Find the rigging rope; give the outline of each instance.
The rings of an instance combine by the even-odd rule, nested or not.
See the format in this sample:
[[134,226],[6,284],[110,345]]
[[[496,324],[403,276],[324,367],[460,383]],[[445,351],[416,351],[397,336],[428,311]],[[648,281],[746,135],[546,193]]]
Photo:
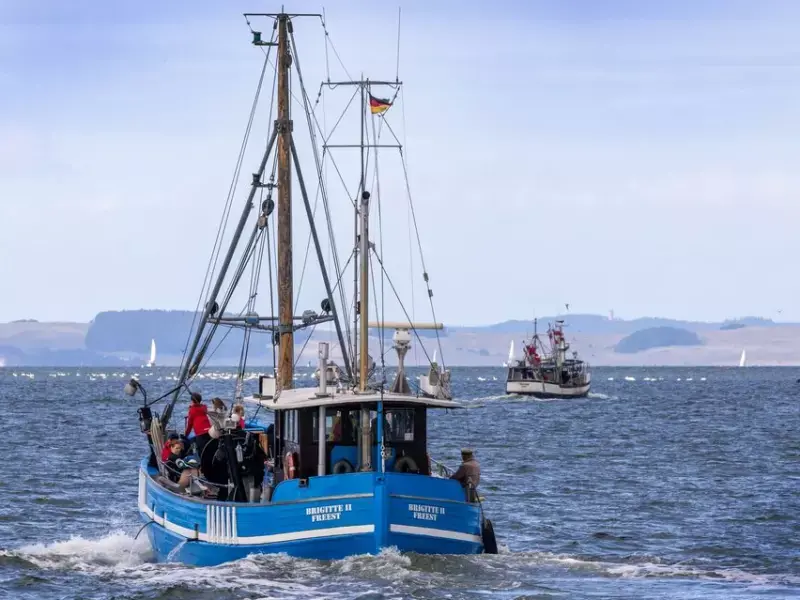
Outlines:
[[330,81],[330,68],[329,63],[328,40],[328,34],[327,30],[325,26],[326,16],[325,8],[323,6],[322,11],[322,15],[323,35],[325,42],[325,60],[326,72],[327,80]]
[[[409,277],[411,288],[411,313],[412,319],[415,319],[415,297],[413,247],[411,225],[412,223],[410,203],[407,212],[408,238],[409,260]],[[403,140],[402,147],[407,149],[407,132],[405,110],[405,102],[403,93],[401,89],[401,111],[403,131]],[[415,346],[414,351],[414,359],[417,366],[419,365],[417,349]],[[399,33],[398,35],[398,47],[399,45]]]
[[[381,389],[382,391],[386,383],[386,372],[385,357],[386,353],[385,346],[385,329],[383,325],[385,321],[382,313],[378,320],[381,326],[380,329],[379,342],[381,365]],[[376,309],[378,305],[377,288],[375,281],[374,269],[372,267],[372,254],[369,255],[370,269],[370,274],[372,278],[372,286]]]
[[[394,294],[409,323],[412,323],[408,313],[391,279],[386,271],[385,267],[380,257],[375,252],[373,248],[373,253],[375,256]],[[415,327],[411,327],[428,361],[432,363],[432,361],[425,348],[421,338]]]
[[[193,358],[186,355],[190,341],[196,325],[201,306],[204,297],[208,300],[207,294],[210,293],[210,283],[216,268],[221,250],[221,244],[223,233],[227,225],[241,170],[257,108],[269,59],[269,53],[265,53],[265,57],[244,135],[226,200],[222,218],[219,225],[204,279],[187,336],[180,367],[182,370],[186,363]],[[274,41],[274,31],[270,41]],[[201,328],[206,324],[199,324]]]
[[[294,33],[290,32],[290,41],[298,78],[305,113],[314,157],[319,191],[323,202],[323,206],[326,218],[331,253],[333,257],[334,271],[338,276],[341,272],[341,265],[338,254],[328,198],[323,181],[323,167],[318,147],[314,124],[319,128],[319,123],[314,112],[309,107],[310,101],[304,81],[299,57],[297,52]],[[348,320],[344,319],[344,335],[347,345],[352,343]],[[345,307],[347,304],[342,287],[340,288],[340,306]]]
[[[430,286],[429,277],[425,264],[421,241],[414,208],[413,201],[411,195],[406,162],[402,147],[400,151],[407,194],[418,245],[421,263],[423,270],[423,278],[427,290],[432,316],[434,323],[437,323],[436,315],[433,300],[433,292]],[[446,370],[445,362],[441,344],[441,337],[438,329],[434,329],[436,336],[437,344],[442,363],[442,371]]]
[[[325,35],[326,43],[329,43],[338,61],[348,78],[349,79],[353,79],[344,64],[337,50],[330,37],[327,27],[326,21],[323,12],[322,24]],[[330,78],[328,72],[328,78]]]

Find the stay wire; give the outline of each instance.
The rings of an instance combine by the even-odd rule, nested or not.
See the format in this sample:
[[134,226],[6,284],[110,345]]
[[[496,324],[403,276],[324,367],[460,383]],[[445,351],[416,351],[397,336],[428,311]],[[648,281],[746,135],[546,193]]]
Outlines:
[[391,279],[386,271],[386,269],[381,259],[373,249],[373,251],[389,285],[410,325],[410,329],[412,329],[428,361],[432,363],[432,361],[426,350],[417,330],[412,326],[413,324],[407,311]]
[[210,283],[216,268],[221,248],[222,237],[228,221],[243,162],[256,113],[266,71],[266,67],[269,62],[269,54],[266,53],[248,120],[233,174],[221,220],[219,225],[203,282],[185,344],[180,367],[182,368],[193,358],[186,355],[190,341],[195,328],[204,296],[208,300],[207,294],[210,290]]
[[[290,40],[302,96],[303,100],[303,106],[306,117],[315,163],[319,194],[322,199],[326,219],[330,245],[330,250],[333,257],[334,268],[337,278],[341,272],[341,264],[338,254],[328,198],[325,188],[323,178],[324,174],[322,161],[319,152],[314,124],[320,129],[319,123],[309,106],[309,99],[306,86],[305,86],[299,57],[296,47],[294,33],[290,31]],[[344,320],[344,335],[346,343],[352,344],[351,335],[347,320]],[[340,306],[346,306],[346,299],[343,291],[340,287]]]
[[[402,148],[400,152],[402,160],[403,170],[409,204],[411,211],[413,223],[419,250],[420,258],[423,270],[423,277],[426,287],[434,324],[438,323],[433,300],[433,292],[430,286],[428,273],[425,264],[421,241],[412,198],[411,194],[407,168],[404,154]],[[433,331],[435,331],[439,353],[442,359],[442,370],[445,371],[446,367],[442,350],[441,339],[438,328]]]

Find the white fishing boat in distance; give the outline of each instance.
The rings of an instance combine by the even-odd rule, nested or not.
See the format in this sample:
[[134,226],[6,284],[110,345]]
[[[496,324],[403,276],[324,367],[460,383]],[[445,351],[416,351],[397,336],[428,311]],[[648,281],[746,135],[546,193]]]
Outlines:
[[577,352],[572,352],[572,358],[566,357],[569,346],[564,337],[563,328],[563,320],[557,320],[554,326],[548,328],[549,348],[545,348],[536,331],[536,320],[533,338],[528,344],[523,344],[523,359],[509,362],[506,389],[507,394],[527,395],[539,398],[574,398],[588,396],[591,383],[591,375],[588,363],[578,358]]

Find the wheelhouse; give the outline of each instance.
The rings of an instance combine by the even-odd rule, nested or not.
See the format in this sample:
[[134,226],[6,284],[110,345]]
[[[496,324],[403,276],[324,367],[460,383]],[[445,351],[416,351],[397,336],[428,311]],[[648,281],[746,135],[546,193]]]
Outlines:
[[246,399],[274,412],[275,417],[270,439],[270,453],[274,459],[274,484],[288,479],[371,471],[390,471],[426,475],[441,474],[441,469],[432,467],[427,448],[427,421],[429,408],[461,408],[454,401],[389,393],[373,392],[359,393],[345,392],[323,384],[318,388],[285,389],[276,399],[262,381],[263,393]]
[[[277,410],[275,414],[275,438],[274,447],[276,480],[280,481],[290,476],[305,478],[320,475],[376,470],[384,457],[384,470],[415,473],[430,475],[431,471],[427,453],[427,408],[423,405],[415,405],[407,402],[385,403],[382,412],[383,452],[379,443],[377,421],[379,412],[377,402],[350,403],[327,406]],[[294,473],[287,473],[287,457],[291,457]],[[367,414],[368,422],[366,429],[361,418]],[[320,428],[320,415],[325,420]]]

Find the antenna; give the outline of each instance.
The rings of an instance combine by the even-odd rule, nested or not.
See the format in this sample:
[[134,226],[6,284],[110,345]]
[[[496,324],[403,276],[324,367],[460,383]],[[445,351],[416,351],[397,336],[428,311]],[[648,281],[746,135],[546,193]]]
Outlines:
[[396,67],[396,80],[400,81],[399,80],[399,74],[400,52],[400,43],[401,21],[401,7],[398,6],[398,12],[397,35],[397,44]]

